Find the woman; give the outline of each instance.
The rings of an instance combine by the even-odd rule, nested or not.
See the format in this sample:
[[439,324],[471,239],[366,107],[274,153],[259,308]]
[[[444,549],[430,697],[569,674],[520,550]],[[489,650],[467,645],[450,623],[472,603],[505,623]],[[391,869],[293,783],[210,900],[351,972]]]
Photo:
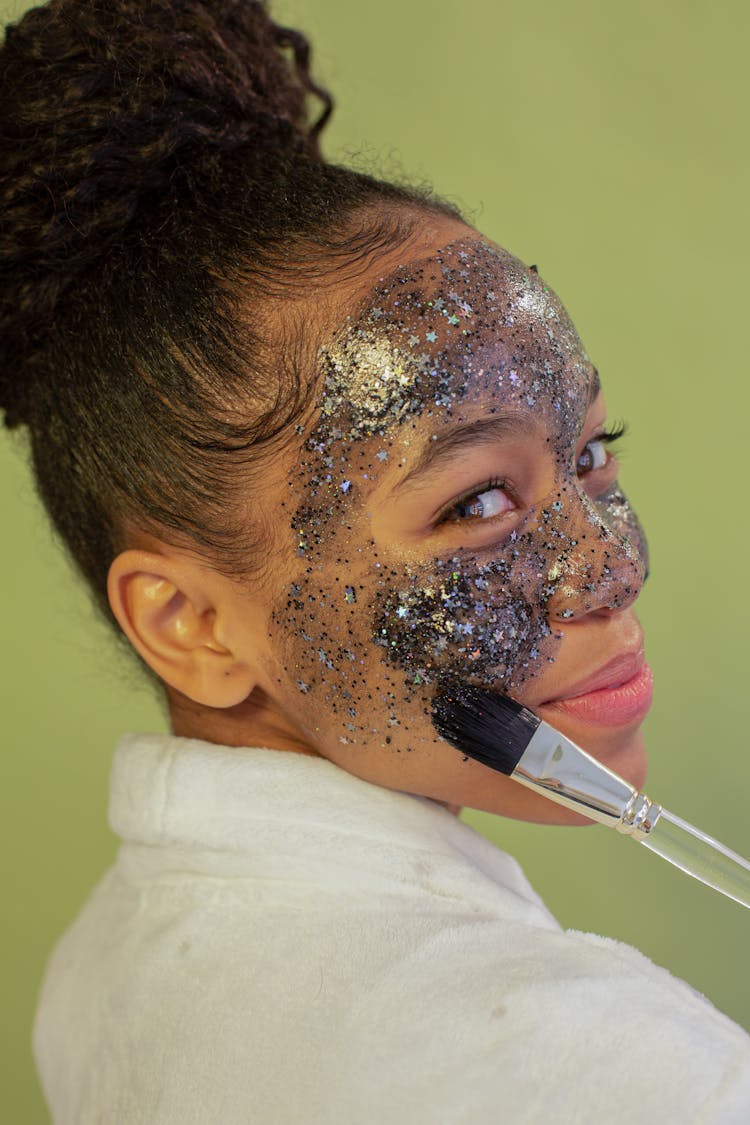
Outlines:
[[[514,695],[637,785],[646,771],[640,724],[650,703],[650,677],[634,605],[647,571],[645,537],[617,481],[600,382],[561,304],[541,279],[438,200],[324,163],[316,143],[331,103],[310,77],[306,40],[273,24],[261,3],[58,2],[28,14],[3,47],[5,260],[15,279],[3,294],[3,401],[7,425],[28,427],[39,492],[96,599],[167,693],[173,735],[125,737],[113,763],[111,822],[124,842],[116,861],[52,956],[35,1027],[35,1053],[55,1121],[367,1121],[614,1120],[676,1120],[745,1121],[750,1100],[748,1037],[693,992],[623,945],[561,931],[511,860],[454,818],[461,805],[548,824],[576,818],[462,755],[437,736],[430,719],[434,691],[457,676]],[[323,101],[317,122],[308,125],[307,96]]]

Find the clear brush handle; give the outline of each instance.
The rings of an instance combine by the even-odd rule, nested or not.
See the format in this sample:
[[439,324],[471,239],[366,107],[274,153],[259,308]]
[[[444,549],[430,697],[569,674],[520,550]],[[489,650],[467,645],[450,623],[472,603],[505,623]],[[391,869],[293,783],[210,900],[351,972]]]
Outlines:
[[666,810],[662,810],[652,829],[641,838],[640,842],[688,874],[750,909],[750,863],[705,833]]

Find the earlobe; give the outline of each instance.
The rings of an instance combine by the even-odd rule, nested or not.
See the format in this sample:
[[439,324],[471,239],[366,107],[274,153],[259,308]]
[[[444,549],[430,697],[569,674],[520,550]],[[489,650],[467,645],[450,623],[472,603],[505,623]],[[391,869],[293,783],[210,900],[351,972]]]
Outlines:
[[204,570],[190,561],[139,550],[126,550],[113,561],[108,575],[108,596],[113,613],[132,645],[163,681],[197,703],[216,708],[232,707],[245,700],[256,685],[250,666],[223,644],[216,635],[217,606],[216,591],[211,589]]

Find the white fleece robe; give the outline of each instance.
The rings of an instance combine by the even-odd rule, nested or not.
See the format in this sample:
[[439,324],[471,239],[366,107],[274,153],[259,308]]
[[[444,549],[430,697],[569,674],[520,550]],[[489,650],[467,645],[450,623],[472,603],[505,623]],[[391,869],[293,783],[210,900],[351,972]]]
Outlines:
[[750,1123],[750,1037],[685,984],[628,946],[589,934],[562,931],[525,879],[515,861],[434,802],[371,785],[321,759],[261,749],[235,749],[167,735],[126,735],[117,748],[112,772],[110,824],[123,841],[117,857],[52,953],[43,985],[32,1038],[36,1061],[55,1125],[432,1125],[537,1122],[547,1125]]

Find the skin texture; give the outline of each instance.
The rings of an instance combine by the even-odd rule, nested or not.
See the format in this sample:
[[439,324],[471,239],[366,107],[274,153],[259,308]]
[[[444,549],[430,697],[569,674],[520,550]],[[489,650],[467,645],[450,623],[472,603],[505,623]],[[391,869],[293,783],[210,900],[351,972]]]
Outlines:
[[564,309],[537,273],[453,220],[430,219],[412,245],[372,265],[342,292],[328,293],[332,324],[323,328],[315,411],[274,460],[264,480],[263,509],[275,543],[272,568],[250,592],[167,545],[141,539],[114,561],[109,584],[112,607],[135,647],[168,684],[175,733],[236,745],[262,745],[324,756],[361,778],[444,802],[550,823],[582,823],[577,817],[464,756],[437,736],[430,719],[431,699],[442,684],[460,678],[513,695],[637,785],[645,777],[645,754],[638,724],[600,725],[566,713],[563,699],[610,661],[640,653],[643,638],[632,607],[646,575],[646,545],[639,523],[616,484],[617,463],[600,439],[606,414],[597,376]]

